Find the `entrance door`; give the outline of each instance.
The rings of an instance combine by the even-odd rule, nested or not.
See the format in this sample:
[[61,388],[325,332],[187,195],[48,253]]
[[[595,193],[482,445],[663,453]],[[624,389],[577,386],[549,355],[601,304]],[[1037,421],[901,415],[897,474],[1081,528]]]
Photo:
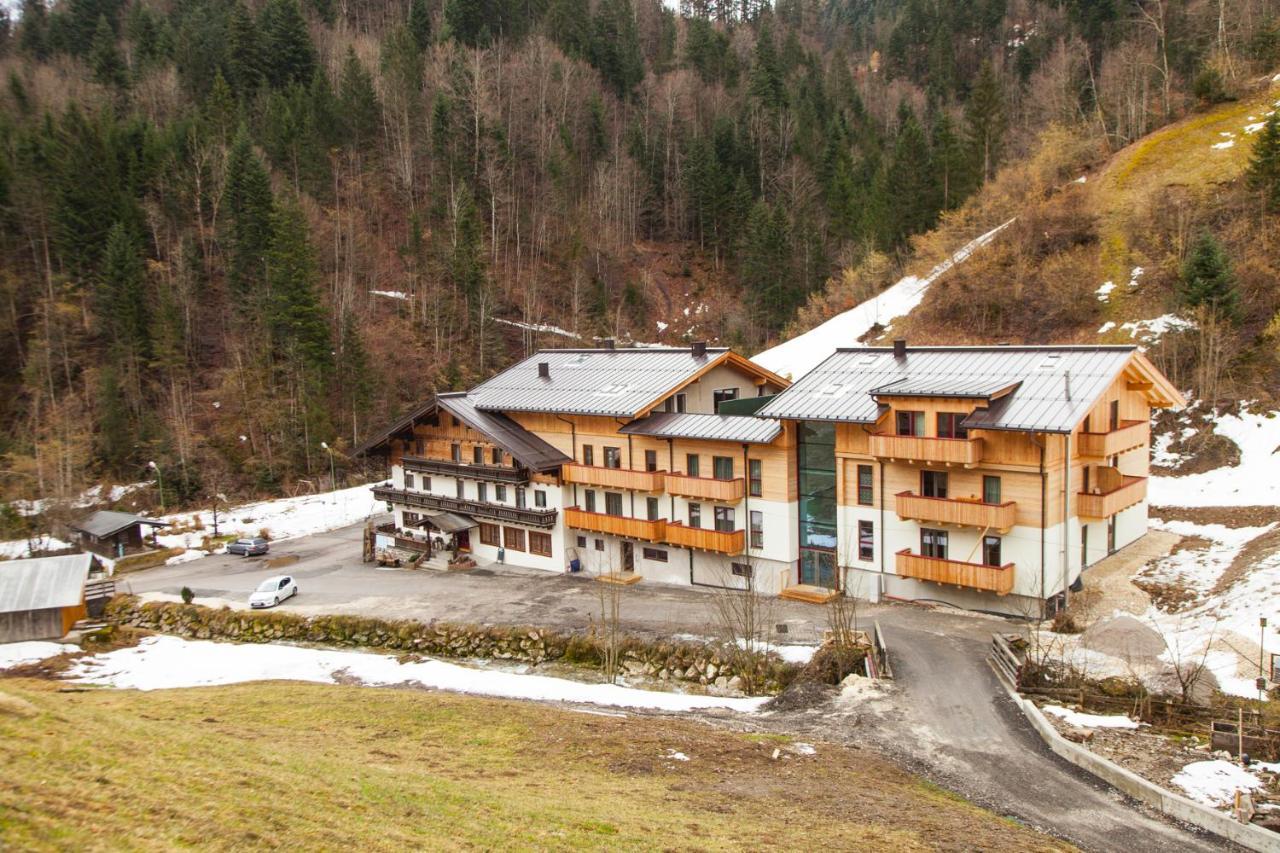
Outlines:
[[622,571],[626,573],[630,573],[634,571],[634,543],[627,541],[621,542],[622,552]]
[[816,586],[832,589],[836,588],[835,556],[833,552],[806,549],[802,549],[800,563],[800,584]]
[[1088,565],[1088,538],[1089,528],[1087,524],[1081,524],[1081,566],[1082,572]]
[[470,552],[471,548],[469,538],[469,530],[462,530],[454,534],[455,542],[459,551],[466,552]]
[[1108,520],[1107,525],[1107,548],[1108,554],[1114,553],[1116,549],[1116,516],[1112,515]]

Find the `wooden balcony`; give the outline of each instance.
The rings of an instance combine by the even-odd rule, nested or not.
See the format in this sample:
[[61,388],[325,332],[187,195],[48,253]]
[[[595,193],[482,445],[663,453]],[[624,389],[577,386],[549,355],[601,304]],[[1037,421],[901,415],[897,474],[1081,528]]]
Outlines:
[[982,461],[983,439],[976,437],[960,439],[896,435],[872,433],[870,437],[870,452],[875,456],[891,460],[895,459],[946,464],[957,464],[971,467]]
[[1121,511],[1137,504],[1147,497],[1147,479],[1142,477],[1122,476],[1118,485],[1105,492],[1089,493],[1081,493],[1077,495],[1077,513],[1081,518],[1098,519],[1106,519]]
[[895,569],[899,576],[992,592],[1002,596],[1012,591],[1014,582],[1014,564],[1009,563],[999,567],[954,560],[928,557],[914,554],[908,548],[896,553]]
[[743,553],[745,538],[745,531],[741,530],[726,532],[710,529],[689,527],[678,523],[667,523],[666,528],[665,541],[672,545],[719,553],[729,555],[738,555]]
[[658,471],[652,472],[584,465],[579,463],[571,463],[561,466],[561,478],[564,483],[573,483],[592,486],[648,492],[662,492],[664,487],[665,472]]
[[474,464],[406,455],[401,460],[406,471],[443,475],[514,484],[524,484],[529,482],[529,473],[526,469],[500,465]]
[[537,509],[519,508],[506,505],[447,497],[380,486],[372,489],[376,499],[406,506],[423,508],[431,510],[453,512],[484,518],[511,522],[531,526],[550,528],[555,526],[558,511],[554,509]]
[[1123,421],[1117,429],[1106,432],[1083,432],[1079,433],[1078,450],[1079,455],[1090,457],[1109,457],[1131,449],[1148,446],[1150,439],[1150,424],[1146,421]]
[[625,538],[654,542],[664,541],[668,521],[664,519],[651,520],[625,517],[585,511],[576,507],[565,508],[565,522],[568,527],[583,530],[620,536]]
[[896,494],[896,512],[901,519],[935,523],[994,529],[1004,533],[1014,526],[1017,510],[1016,501],[995,504],[963,499],[945,499],[921,496],[908,491]]
[[745,482],[743,478],[723,479],[691,476],[684,474],[673,473],[665,475],[665,489],[670,494],[689,498],[725,502],[737,502],[742,500],[745,494]]

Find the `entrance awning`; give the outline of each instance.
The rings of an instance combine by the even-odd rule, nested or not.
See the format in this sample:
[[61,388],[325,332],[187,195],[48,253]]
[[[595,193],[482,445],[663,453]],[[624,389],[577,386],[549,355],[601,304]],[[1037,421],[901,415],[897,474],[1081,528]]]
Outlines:
[[442,511],[425,513],[424,522],[445,533],[453,534],[476,527],[477,523],[469,516]]

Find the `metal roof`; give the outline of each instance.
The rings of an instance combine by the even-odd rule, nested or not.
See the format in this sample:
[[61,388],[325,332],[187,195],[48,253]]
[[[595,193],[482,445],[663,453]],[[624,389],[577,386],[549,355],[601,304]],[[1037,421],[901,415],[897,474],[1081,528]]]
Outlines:
[[988,397],[1015,385],[1014,390],[971,414],[964,423],[971,428],[1071,432],[1120,372],[1132,361],[1136,346],[1000,346],[992,347],[908,347],[905,358],[896,359],[891,348],[840,349],[761,409],[761,417],[875,423],[883,409],[872,394],[897,395]]
[[75,606],[83,601],[83,589],[94,558],[90,553],[6,561],[0,562],[0,613],[18,612]]
[[423,525],[429,523],[444,533],[455,533],[474,528],[478,525],[471,516],[443,511],[423,513]]
[[110,536],[120,531],[137,524],[143,524],[157,527],[168,526],[168,522],[115,511],[101,510],[95,512],[78,522],[69,525],[72,530],[84,532],[99,538]]
[[[620,349],[570,349],[542,351],[510,367],[473,389],[469,395],[479,409],[489,410],[634,417],[663,394],[688,381],[701,371],[724,357],[727,352],[725,348],[708,348],[704,354],[695,355],[691,348],[624,348]],[[539,377],[539,363],[548,363],[549,377]]]
[[768,444],[783,431],[778,420],[752,416],[685,413],[656,413],[650,416],[630,423],[618,430],[621,434],[641,435],[665,438],[682,438]]

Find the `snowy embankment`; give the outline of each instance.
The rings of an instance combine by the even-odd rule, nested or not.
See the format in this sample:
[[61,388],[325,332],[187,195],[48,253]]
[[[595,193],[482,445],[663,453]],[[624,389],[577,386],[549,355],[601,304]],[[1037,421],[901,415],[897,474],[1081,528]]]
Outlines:
[[878,324],[888,327],[893,320],[908,314],[922,302],[929,287],[951,268],[962,262],[1015,221],[1010,219],[966,244],[936,266],[924,277],[908,275],[874,297],[834,317],[811,330],[756,355],[752,360],[775,373],[795,379],[810,371],[838,348],[858,347],[860,338]]
[[[1265,783],[1251,771],[1226,760],[1217,759],[1193,762],[1187,765],[1173,777],[1172,784],[1185,792],[1191,799],[1214,808],[1231,808],[1237,791],[1253,791],[1263,788]],[[1252,767],[1265,771],[1280,772],[1280,765],[1257,762]]]
[[266,644],[241,644],[188,640],[168,635],[144,638],[138,646],[83,658],[69,670],[66,677],[78,682],[127,689],[147,690],[198,687],[270,680],[291,680],[330,684],[358,684],[368,686],[405,685],[502,698],[575,703],[678,712],[717,708],[749,713],[758,711],[768,698],[724,697],[653,691],[610,684],[590,684],[562,678],[464,666],[431,659],[403,662],[390,655]]

